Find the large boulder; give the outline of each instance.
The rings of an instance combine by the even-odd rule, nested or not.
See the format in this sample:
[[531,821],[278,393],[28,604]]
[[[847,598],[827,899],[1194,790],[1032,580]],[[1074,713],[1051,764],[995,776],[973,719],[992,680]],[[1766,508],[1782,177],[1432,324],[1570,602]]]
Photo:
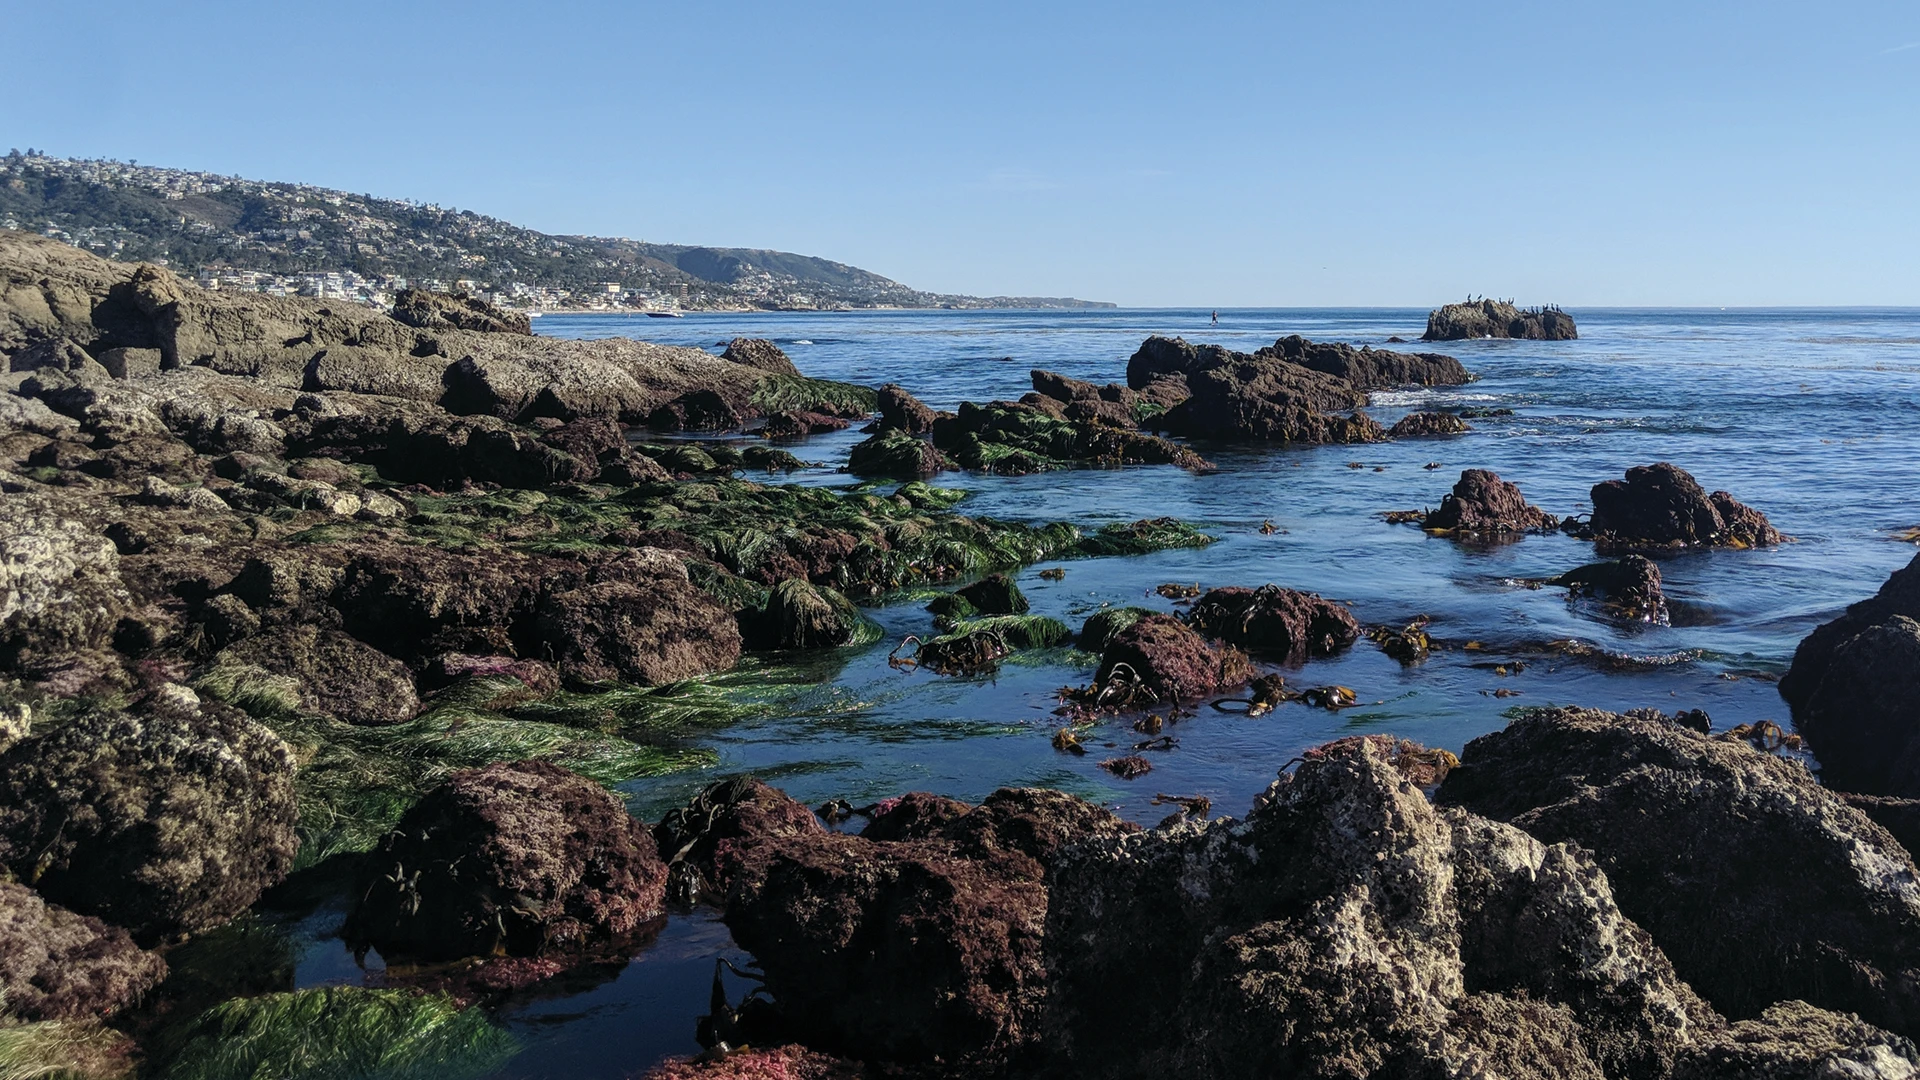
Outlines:
[[1210,590],[1194,602],[1187,615],[1188,624],[1205,635],[1253,652],[1297,662],[1311,656],[1329,656],[1353,644],[1359,636],[1359,624],[1348,608],[1319,596],[1269,584],[1258,588],[1226,587]]
[[[940,417],[934,425],[933,444],[961,467],[1007,475],[1021,475],[1083,464],[1107,467],[1140,464],[1173,464],[1195,471],[1211,471],[1212,465],[1187,448],[1158,437],[1133,431],[1130,418],[1123,425],[1077,408],[1062,410],[1050,398],[1034,403],[991,402],[983,405],[963,401],[954,417]],[[1088,418],[1069,419],[1069,410]]]
[[1122,705],[1177,702],[1191,700],[1243,684],[1251,677],[1252,667],[1246,655],[1234,647],[1211,644],[1202,635],[1172,616],[1154,613],[1142,617],[1112,635],[1107,641],[1095,679],[1096,697]]
[[412,676],[401,662],[342,632],[317,626],[296,624],[280,627],[230,646],[217,661],[255,665],[271,673],[294,679],[300,689],[300,707],[305,711],[326,714],[351,724],[381,725],[409,720],[420,711],[420,702]]
[[1297,335],[1289,335],[1256,352],[1255,356],[1271,356],[1339,378],[1362,390],[1382,389],[1400,386],[1454,386],[1467,384],[1473,378],[1455,358],[1437,353],[1410,353],[1353,346],[1342,343],[1315,343]]
[[1717,1017],[1679,980],[1657,946],[1616,907],[1606,878],[1583,853],[1462,812],[1436,809],[1393,764],[1389,737],[1348,739],[1311,752],[1296,772],[1273,785],[1245,819],[1183,824],[1136,836],[1092,840],[1063,852],[1052,870],[1046,946],[1051,981],[1043,1038],[1062,1074],[1114,1077],[1418,1077],[1459,1075],[1550,1076],[1655,1077]]
[[370,857],[346,930],[350,940],[376,946],[385,956],[443,960],[474,956],[536,956],[582,952],[601,945],[617,945],[663,912],[666,871],[647,826],[630,816],[621,801],[593,782],[548,762],[511,762],[457,772],[413,807]]
[[418,289],[406,289],[396,294],[392,311],[394,319],[409,326],[429,330],[457,329],[488,333],[532,334],[530,318],[524,313],[504,311],[478,298],[463,294],[436,293]]
[[1822,786],[1798,763],[1761,752],[1736,737],[1710,737],[1655,717],[1569,709],[1538,712],[1470,743],[1438,792],[1438,801],[1514,824],[1546,842],[1579,844],[1603,867],[1623,910],[1654,936],[1684,978],[1719,1009],[1737,1020],[1757,1016],[1772,1002],[1798,998],[1829,1010],[1857,1012],[1868,1021],[1904,1034],[1920,1030],[1920,875],[1909,855],[1886,831]]
[[741,337],[730,340],[722,354],[722,359],[764,371],[796,376],[801,374],[790,358],[774,343],[768,340]]
[[17,883],[0,881],[0,1029],[10,1020],[33,1022],[78,1019],[110,1015],[132,1004],[162,979],[167,967],[158,955],[141,950],[124,930],[46,903],[37,893]]
[[1577,338],[1576,326],[1571,316],[1555,307],[1521,309],[1507,302],[1495,300],[1481,300],[1446,305],[1430,313],[1423,341],[1438,341],[1489,338],[1543,340],[1571,340]]
[[1156,378],[1182,376],[1191,395],[1149,423],[1178,435],[1216,440],[1321,443],[1375,442],[1385,438],[1384,430],[1362,413],[1338,414],[1366,404],[1366,393],[1346,380],[1269,353],[1249,355],[1210,346],[1193,346],[1178,339],[1151,338],[1128,363],[1129,385],[1138,388],[1151,385]]
[[931,433],[938,414],[897,384],[888,383],[879,388],[877,403],[880,416],[879,431],[895,430],[911,435],[925,435]]
[[118,573],[118,549],[98,528],[68,515],[45,494],[6,494],[7,512],[0,515],[0,671],[37,656],[64,654],[97,647],[108,640],[132,603]]
[[1690,474],[1668,462],[1628,469],[1624,480],[1606,481],[1591,488],[1593,508],[1590,527],[1597,544],[1608,550],[1713,547],[1744,548],[1779,544],[1785,538],[1771,526],[1764,515],[1720,490],[1709,494]]
[[151,942],[216,926],[248,908],[264,889],[284,879],[296,849],[293,754],[276,735],[229,708],[193,701],[191,693],[177,687],[140,714],[95,710],[21,741],[0,754],[0,864],[54,902],[127,928],[141,941]]
[[739,659],[742,646],[738,625],[732,614],[687,580],[668,577],[651,581],[604,581],[565,591],[552,591],[540,601],[535,630],[546,654],[565,676],[582,681],[616,680],[647,685],[658,685],[730,669]]
[[1111,814],[1067,796],[1029,797],[1019,792],[999,792],[979,809],[927,823],[899,839],[881,841],[820,830],[769,841],[752,874],[736,877],[728,897],[726,921],[736,940],[759,960],[788,1026],[818,1042],[865,1058],[908,1062],[1005,1061],[1031,1043],[1047,986],[1041,946],[1047,906],[1046,867],[1067,840],[1120,834],[1129,828]]
[[1502,480],[1490,470],[1470,469],[1464,471],[1449,495],[1443,497],[1440,508],[1426,515],[1422,528],[1477,535],[1500,535],[1553,530],[1558,524],[1558,519],[1527,503],[1516,484]]
[[847,470],[855,475],[887,477],[906,480],[925,479],[952,467],[952,463],[928,441],[895,427],[884,427],[878,432],[850,449]]
[[756,611],[742,613],[741,622],[747,646],[758,649],[820,649],[847,645],[859,635],[868,623],[853,604],[834,590],[794,577],[774,586],[764,607]]

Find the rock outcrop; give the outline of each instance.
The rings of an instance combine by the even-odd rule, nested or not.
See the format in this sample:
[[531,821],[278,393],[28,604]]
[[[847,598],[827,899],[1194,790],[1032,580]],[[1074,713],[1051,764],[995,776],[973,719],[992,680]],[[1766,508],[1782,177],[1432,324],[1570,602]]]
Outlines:
[[1449,436],[1467,433],[1472,430],[1465,420],[1453,413],[1424,411],[1410,414],[1395,423],[1388,431],[1388,437],[1393,439]]
[[1507,302],[1495,300],[1481,300],[1446,305],[1430,313],[1423,341],[1441,341],[1486,338],[1545,340],[1571,340],[1577,338],[1576,326],[1571,316],[1555,307],[1521,309]]
[[[1661,950],[1616,906],[1606,877],[1584,853],[1460,811],[1438,810],[1390,764],[1382,739],[1352,739],[1309,753],[1298,771],[1274,784],[1247,817],[1084,843],[1060,856],[1051,878],[1045,956],[1051,976],[1043,1037],[1062,1072],[1110,1077],[1295,1075],[1328,1077],[1509,1076],[1657,1076],[1718,1019],[1676,976]],[[1143,1000],[1164,1002],[1151,1011],[1128,1006]]]
[[1095,697],[1102,701],[1114,701],[1121,707],[1131,704],[1171,703],[1191,700],[1244,684],[1251,676],[1251,665],[1246,655],[1234,647],[1211,644],[1199,633],[1172,616],[1147,614],[1113,634],[1107,641],[1095,679]]
[[1592,487],[1593,512],[1589,530],[1601,550],[1615,551],[1710,547],[1742,548],[1777,545],[1785,539],[1760,512],[1735,500],[1729,493],[1720,490],[1709,494],[1689,473],[1669,463],[1664,462],[1628,469],[1624,480],[1606,481]]
[[407,288],[395,296],[392,314],[395,320],[413,327],[429,330],[463,330],[488,333],[532,334],[530,317],[522,313],[504,311],[478,298],[462,294],[447,294]]
[[963,402],[954,416],[937,418],[933,428],[933,446],[961,467],[1005,475],[1022,475],[1081,465],[1105,467],[1146,464],[1172,464],[1197,472],[1211,471],[1212,465],[1193,451],[1165,439],[1131,430],[1132,421],[1120,425],[1098,416],[1084,420],[1069,419],[1068,411],[1043,398],[1040,404],[993,402],[983,405]]
[[1629,554],[1617,560],[1585,565],[1554,578],[1548,584],[1568,588],[1570,597],[1592,597],[1600,600],[1608,611],[1624,618],[1664,625],[1669,622],[1669,614],[1662,586],[1662,577],[1658,566],[1644,556]]
[[435,960],[496,956],[538,956],[575,953],[617,944],[663,912],[666,871],[647,826],[630,816],[622,803],[594,782],[545,762],[517,762],[458,772],[409,811],[370,857],[346,931],[349,940],[378,947],[385,956]]
[[878,388],[879,431],[898,431],[910,435],[930,435],[938,414],[898,385],[890,383]]
[[1713,738],[1657,718],[1579,710],[1545,710],[1471,742],[1438,792],[1438,801],[1513,824],[1545,842],[1578,844],[1602,867],[1622,910],[1654,936],[1683,978],[1719,1009],[1735,1019],[1753,1018],[1774,1002],[1799,999],[1905,1034],[1920,1031],[1920,879],[1910,855],[1885,830],[1818,783],[1801,764],[1761,752],[1738,738]]
[[722,354],[722,359],[764,371],[796,376],[801,374],[790,358],[773,341],[743,337],[730,340]]
[[1337,377],[1362,390],[1384,389],[1403,386],[1458,386],[1470,382],[1472,377],[1456,358],[1438,353],[1410,353],[1353,346],[1342,343],[1315,343],[1296,334],[1277,340],[1274,345],[1257,351],[1254,356],[1272,356],[1294,364]]
[[22,740],[0,754],[0,863],[50,901],[126,928],[145,943],[211,928],[239,914],[289,872],[295,851],[294,759],[286,744],[269,731],[223,705],[198,702],[182,687],[137,714],[96,710]]
[[1346,607],[1318,596],[1269,584],[1258,588],[1226,587],[1211,590],[1194,602],[1187,615],[1188,624],[1205,635],[1261,655],[1295,663],[1311,656],[1329,656],[1352,645],[1361,633],[1357,620]]
[[1464,471],[1450,494],[1443,497],[1440,508],[1426,515],[1422,528],[1481,536],[1517,535],[1531,532],[1550,531],[1558,526],[1558,519],[1527,503],[1519,488],[1488,470],[1470,469]]

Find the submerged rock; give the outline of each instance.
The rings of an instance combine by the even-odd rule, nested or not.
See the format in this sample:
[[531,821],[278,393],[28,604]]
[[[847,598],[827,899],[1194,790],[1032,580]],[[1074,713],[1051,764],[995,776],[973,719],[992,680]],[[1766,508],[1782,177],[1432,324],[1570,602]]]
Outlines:
[[1455,413],[1429,411],[1412,413],[1398,421],[1388,430],[1388,437],[1394,439],[1422,437],[1447,436],[1468,433],[1473,429]]
[[618,943],[663,912],[666,871],[647,826],[628,815],[623,804],[596,783],[546,762],[516,762],[457,772],[413,807],[369,858],[346,933],[350,941],[377,946],[384,955],[433,960],[496,955],[529,956],[575,953]]
[[97,710],[24,739],[0,754],[0,863],[49,900],[126,928],[148,943],[217,926],[248,908],[264,889],[285,878],[295,855],[294,758],[274,733],[222,705],[197,703],[186,691],[158,698],[149,712],[134,714]]
[[1665,625],[1669,619],[1660,570],[1650,559],[1630,553],[1618,560],[1585,565],[1561,575],[1547,584],[1568,588],[1570,596],[1592,596],[1601,599],[1609,609],[1628,619],[1639,620]]
[[1236,648],[1211,644],[1199,633],[1174,617],[1155,613],[1141,617],[1108,638],[1095,679],[1094,694],[1098,704],[1110,703],[1122,708],[1132,704],[1169,703],[1191,700],[1241,685],[1252,676],[1251,664],[1245,654]]
[[975,612],[984,615],[1025,614],[1030,608],[1029,602],[1011,577],[1005,574],[991,574],[977,582],[957,590],[954,595],[968,602]]
[[124,929],[48,904],[26,886],[0,880],[0,1031],[9,1019],[31,1022],[70,1020],[111,1015],[138,1001],[145,992],[159,983],[167,968],[161,957],[138,948]]
[[[1446,1076],[1467,1062],[1499,1063],[1502,1076],[1656,1076],[1717,1017],[1678,979],[1657,946],[1615,906],[1606,877],[1576,848],[1541,843],[1518,829],[1430,805],[1373,740],[1350,740],[1316,753],[1270,788],[1244,820],[1178,825],[1138,836],[1092,841],[1065,851],[1053,869],[1045,955],[1052,975],[1044,1040],[1061,1072],[1105,1077]],[[1127,1005],[1144,999],[1165,1003],[1148,1011]]]
[[1470,469],[1464,471],[1450,494],[1443,497],[1440,507],[1426,516],[1422,528],[1482,535],[1516,534],[1551,530],[1558,526],[1558,519],[1527,503],[1517,486],[1500,478],[1490,470]]
[[1553,307],[1521,309],[1503,301],[1481,300],[1474,302],[1449,304],[1430,313],[1427,328],[1421,340],[1434,341],[1488,338],[1543,340],[1571,340],[1578,337],[1574,320],[1565,312]]
[[1211,590],[1194,602],[1186,617],[1189,624],[1203,634],[1255,652],[1295,661],[1312,656],[1329,656],[1355,643],[1360,633],[1358,621],[1345,606],[1311,594],[1267,584],[1259,588],[1228,587]]
[[1440,801],[1511,823],[1546,841],[1579,844],[1603,867],[1623,910],[1651,933],[1690,984],[1729,1017],[1753,1018],[1773,1002],[1798,998],[1828,1009],[1854,1012],[1897,1033],[1920,1031],[1920,891],[1912,858],[1886,831],[1819,784],[1801,764],[1764,753],[1736,738],[1711,738],[1667,721],[1586,710],[1547,710],[1472,741],[1437,795]]
[[1589,529],[1601,550],[1653,549],[1675,547],[1750,547],[1778,545],[1784,538],[1759,511],[1740,503],[1723,490],[1708,494],[1689,473],[1667,462],[1630,468],[1624,480],[1606,481],[1591,488],[1593,511]]

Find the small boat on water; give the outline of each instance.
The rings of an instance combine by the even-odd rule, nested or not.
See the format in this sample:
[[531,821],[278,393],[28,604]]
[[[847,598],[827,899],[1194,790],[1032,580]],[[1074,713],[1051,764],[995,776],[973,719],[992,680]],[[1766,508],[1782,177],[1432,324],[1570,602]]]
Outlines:
[[647,311],[645,314],[650,318],[683,318],[683,313],[676,311]]

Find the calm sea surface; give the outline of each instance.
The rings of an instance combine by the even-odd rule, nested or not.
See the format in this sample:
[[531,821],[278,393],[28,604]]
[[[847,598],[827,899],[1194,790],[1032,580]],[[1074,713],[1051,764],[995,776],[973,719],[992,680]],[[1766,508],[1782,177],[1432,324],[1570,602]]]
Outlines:
[[[1430,616],[1435,637],[1487,647],[1444,651],[1406,668],[1364,640],[1347,654],[1288,674],[1291,685],[1349,685],[1364,704],[1337,714],[1292,704],[1257,720],[1207,710],[1168,729],[1179,741],[1138,781],[1117,781],[1096,766],[1140,738],[1122,720],[1097,731],[1086,758],[1051,749],[1057,688],[1091,681],[1092,658],[1064,651],[1005,665],[994,678],[954,679],[892,670],[884,660],[893,643],[931,627],[918,602],[874,609],[888,639],[828,670],[791,712],[705,736],[722,764],[708,772],[627,785],[632,810],[650,820],[717,777],[751,771],[811,804],[841,796],[859,804],[912,789],[977,800],[1001,785],[1045,785],[1073,791],[1150,825],[1166,812],[1148,804],[1155,793],[1210,796],[1218,812],[1237,814],[1302,749],[1347,734],[1389,732],[1457,751],[1514,707],[1573,703],[1612,708],[1706,708],[1717,727],[1787,716],[1772,684],[1809,628],[1875,589],[1915,551],[1892,536],[1920,519],[1920,310],[1575,310],[1582,339],[1568,343],[1466,341],[1442,346],[1479,377],[1468,387],[1376,394],[1372,414],[1385,424],[1414,409],[1471,406],[1513,408],[1458,438],[1304,450],[1200,447],[1221,469],[1202,477],[1164,466],[1009,478],[950,473],[935,482],[973,492],[959,512],[1014,520],[1100,523],[1174,514],[1221,538],[1212,547],[1135,558],[1067,561],[1062,581],[1018,578],[1037,611],[1077,625],[1106,604],[1178,610],[1151,590],[1161,582],[1299,587],[1347,602],[1366,625]],[[1205,311],[1166,310],[696,315],[673,321],[620,316],[545,316],[537,332],[571,338],[626,336],[713,349],[735,335],[772,338],[810,375],[871,384],[897,380],[935,408],[1022,395],[1036,367],[1099,382],[1124,381],[1125,359],[1151,333],[1251,350],[1286,334],[1372,345],[1421,333],[1424,310],[1223,310],[1216,329]],[[1558,535],[1474,548],[1381,521],[1381,511],[1436,506],[1464,467],[1492,468],[1550,513],[1586,512],[1591,485],[1663,459],[1761,509],[1796,542],[1774,550],[1705,553],[1661,560],[1675,625],[1621,627],[1568,604],[1561,590],[1528,585],[1594,559],[1591,546]],[[714,918],[674,918],[657,944],[616,979],[585,992],[503,1010],[528,1047],[500,1077],[619,1077],[693,1044],[715,955],[739,956]],[[340,914],[326,909],[301,921],[301,984],[367,978],[326,934]],[[1537,656],[1507,675],[1493,665],[1527,643],[1567,639],[1647,660],[1629,670],[1564,656]],[[853,486],[838,469],[860,434],[846,431],[788,447],[821,467],[792,476],[793,483]]]

